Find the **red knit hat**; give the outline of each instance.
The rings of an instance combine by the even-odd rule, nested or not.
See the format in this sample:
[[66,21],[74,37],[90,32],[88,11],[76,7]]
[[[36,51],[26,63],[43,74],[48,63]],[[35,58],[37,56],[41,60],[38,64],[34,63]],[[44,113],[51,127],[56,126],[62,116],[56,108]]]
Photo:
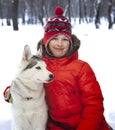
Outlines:
[[43,40],[45,47],[47,47],[48,42],[54,37],[59,34],[63,34],[67,36],[70,40],[71,43],[71,24],[68,19],[64,16],[63,17],[63,12],[64,12],[62,8],[61,7],[57,7],[54,12],[55,12],[55,16],[52,17],[46,24],[45,28],[45,32]]

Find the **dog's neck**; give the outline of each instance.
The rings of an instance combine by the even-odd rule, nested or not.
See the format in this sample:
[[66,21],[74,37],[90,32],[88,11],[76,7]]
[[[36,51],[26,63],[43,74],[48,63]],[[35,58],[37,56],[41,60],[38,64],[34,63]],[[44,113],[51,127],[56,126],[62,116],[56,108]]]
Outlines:
[[[32,100],[34,98],[30,96],[29,98],[29,96],[27,97],[21,95],[17,93],[17,94],[23,98],[24,99],[28,101]],[[18,80],[22,85],[28,89],[30,89],[27,85],[26,86],[20,78],[16,78],[16,80]],[[18,86],[17,82],[16,85],[17,86]]]
[[26,86],[26,89],[33,91],[37,91],[33,89],[28,86],[18,77],[15,79],[18,80],[25,88]]

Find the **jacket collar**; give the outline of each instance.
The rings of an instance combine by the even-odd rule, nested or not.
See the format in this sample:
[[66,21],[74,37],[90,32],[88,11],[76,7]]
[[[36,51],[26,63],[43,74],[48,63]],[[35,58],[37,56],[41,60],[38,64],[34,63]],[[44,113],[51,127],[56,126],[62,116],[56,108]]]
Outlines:
[[55,58],[47,57],[43,56],[43,58],[47,65],[50,65],[48,64],[52,65],[57,64],[57,65],[61,64],[62,65],[70,63],[72,60],[77,59],[78,59],[78,52],[76,52],[70,56],[68,56],[61,58]]

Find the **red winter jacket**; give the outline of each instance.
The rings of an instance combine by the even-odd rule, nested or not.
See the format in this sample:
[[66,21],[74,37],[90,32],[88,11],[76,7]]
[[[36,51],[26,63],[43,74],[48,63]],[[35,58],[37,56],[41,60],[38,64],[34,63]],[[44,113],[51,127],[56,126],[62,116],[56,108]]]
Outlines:
[[77,54],[78,53],[74,53],[73,55],[59,59],[55,58],[54,59],[43,57],[46,62],[49,70],[54,73],[55,77],[55,79],[50,83],[45,84],[46,98],[47,103],[49,108],[49,113],[48,130],[110,130],[107,124],[103,115],[104,111],[103,102],[103,98],[101,90],[94,73],[89,64],[85,62],[78,59]]

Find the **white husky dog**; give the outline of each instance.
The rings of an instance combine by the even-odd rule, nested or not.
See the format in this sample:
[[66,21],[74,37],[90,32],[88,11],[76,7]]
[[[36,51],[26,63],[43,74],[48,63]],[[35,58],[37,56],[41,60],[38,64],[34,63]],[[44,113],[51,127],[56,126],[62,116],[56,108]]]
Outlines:
[[13,81],[11,87],[10,92],[12,96],[13,100],[12,108],[13,114],[12,126],[12,130],[44,130],[46,129],[47,115],[47,106],[45,100],[45,93],[43,85],[43,83],[47,83],[51,81],[53,78],[54,77],[53,74],[46,69],[46,65],[44,61],[42,60],[41,56],[37,55],[36,56],[31,54],[31,51],[28,45],[26,45],[24,49],[23,55],[21,63],[20,70]]

